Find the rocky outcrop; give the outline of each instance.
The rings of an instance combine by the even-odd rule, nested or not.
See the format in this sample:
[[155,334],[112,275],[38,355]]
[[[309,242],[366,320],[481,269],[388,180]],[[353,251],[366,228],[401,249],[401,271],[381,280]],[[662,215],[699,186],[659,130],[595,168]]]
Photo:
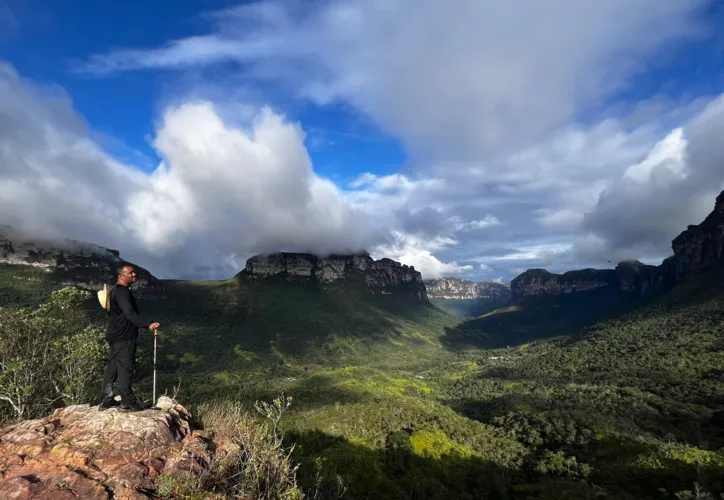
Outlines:
[[625,293],[634,293],[638,295],[646,294],[652,287],[660,284],[671,285],[674,283],[673,266],[674,258],[670,257],[659,266],[647,265],[637,261],[625,261],[618,264],[615,269],[618,279],[618,288]]
[[[100,289],[104,283],[114,282],[115,268],[120,264],[130,263],[121,258],[118,251],[87,243],[68,239],[58,240],[36,237],[7,226],[0,226],[0,264],[29,266],[46,272],[49,280],[58,282],[63,285],[70,284],[91,290]],[[147,270],[134,264],[139,280],[133,285],[138,297],[143,295],[159,285],[159,281]]]
[[618,277],[614,270],[603,270],[589,269],[570,271],[563,274],[557,274],[551,273],[544,269],[531,269],[516,277],[511,283],[511,293],[513,301],[519,301],[528,296],[552,296],[589,291],[617,286]]
[[689,273],[712,267],[724,266],[724,192],[722,192],[716,200],[714,209],[700,225],[691,225],[671,242],[675,258],[675,266],[676,276],[681,277]]
[[627,261],[619,263],[615,269],[587,269],[571,271],[561,274],[555,274],[542,269],[531,269],[516,277],[511,283],[512,300],[517,302],[528,296],[552,296],[599,290],[629,294],[636,296],[644,295],[654,286],[660,284],[668,285],[673,284],[672,275],[672,268],[673,259],[669,259],[659,266],[647,265],[637,261]]
[[452,277],[445,277],[435,280],[424,281],[427,291],[428,298],[435,299],[468,300],[483,299],[494,299],[504,301],[510,299],[510,287],[504,284],[495,282],[474,282],[470,280],[464,280]]
[[224,443],[213,443],[203,431],[192,429],[189,411],[164,395],[156,404],[161,410],[149,410],[133,413],[121,413],[115,407],[100,413],[95,406],[79,405],[58,409],[49,417],[27,421],[0,430],[0,498],[24,500],[39,499],[138,499],[153,498],[157,478],[163,473],[178,475],[193,475],[203,472],[215,455],[220,456],[225,453]]
[[658,266],[646,265],[637,261],[627,261],[619,263],[614,270],[599,270],[589,269],[558,274],[554,274],[542,269],[532,269],[526,271],[510,282],[513,301],[519,301],[528,296],[552,296],[601,289],[637,295],[645,294],[653,287],[659,285],[666,287],[672,286],[681,278],[690,273],[724,266],[724,191],[716,199],[714,209],[700,225],[691,225],[672,241],[673,256],[668,257]]
[[304,253],[276,253],[255,256],[247,260],[244,274],[252,278],[266,278],[270,277],[314,279],[322,283],[330,283],[342,280],[361,280],[373,294],[384,295],[410,296],[420,300],[427,300],[426,290],[419,272],[410,266],[385,258],[376,261],[367,254],[318,256]]

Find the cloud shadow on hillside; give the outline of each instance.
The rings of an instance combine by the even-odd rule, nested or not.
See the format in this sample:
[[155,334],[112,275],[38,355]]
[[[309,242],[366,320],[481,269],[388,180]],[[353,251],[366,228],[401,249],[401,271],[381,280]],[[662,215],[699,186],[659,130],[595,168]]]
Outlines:
[[606,438],[593,442],[587,450],[587,455],[605,461],[605,467],[594,468],[588,480],[568,476],[565,469],[543,473],[535,468],[544,455],[544,448],[537,456],[530,455],[519,466],[503,467],[483,458],[433,452],[438,456],[416,454],[413,450],[407,431],[391,431],[383,448],[376,449],[318,431],[292,432],[285,435],[285,444],[295,446],[293,456],[301,465],[297,475],[300,485],[310,494],[318,487],[321,498],[339,498],[340,483],[347,489],[341,498],[354,499],[475,499],[480,498],[504,500],[580,500],[601,498],[601,487],[617,498],[660,498],[662,488],[671,493],[693,489],[696,482],[714,494],[724,491],[718,468],[713,463],[702,466],[686,462],[684,458],[658,457],[661,467],[647,467],[647,461],[636,459],[649,456],[656,451],[646,444],[626,439]]
[[[568,440],[590,439],[599,429],[620,429],[632,434],[650,434],[658,439],[667,440],[673,436],[677,441],[691,443],[700,447],[716,449],[724,445],[721,422],[722,418],[721,411],[710,416],[694,413],[689,409],[672,406],[663,406],[656,402],[638,398],[625,389],[618,390],[608,388],[599,393],[587,389],[563,391],[566,385],[562,383],[558,386],[547,387],[548,397],[536,394],[510,392],[481,402],[471,399],[449,399],[441,402],[466,418],[486,423],[506,421],[506,427],[515,427],[523,435],[530,431],[530,425],[538,429],[537,437],[549,443],[565,445]],[[531,438],[520,436],[523,441]]]
[[463,350],[469,348],[478,348],[493,349],[518,346],[533,341],[562,336],[574,335],[584,328],[600,321],[620,315],[641,304],[642,300],[635,300],[629,294],[592,291],[553,297],[532,297],[516,305],[512,305],[474,319],[462,322],[454,328],[446,327],[443,342],[451,350]]
[[[365,498],[406,499],[424,499],[509,498],[510,479],[513,472],[483,459],[449,455],[438,458],[419,456],[413,452],[408,433],[402,430],[390,433],[384,449],[375,449],[318,431],[311,431],[287,434],[285,440],[288,445],[295,444],[293,457],[301,463],[298,479],[304,489],[311,492],[319,484],[322,498],[336,498],[339,491],[338,475],[346,490],[342,498],[357,499]],[[320,467],[315,465],[314,457],[320,457]]]
[[420,322],[421,315],[436,311],[427,304],[401,298],[374,296],[354,290],[340,290],[311,283],[288,282],[269,279],[257,282],[241,278],[213,284],[198,284],[190,282],[178,282],[168,285],[167,298],[145,301],[140,306],[147,311],[152,311],[168,332],[167,353],[175,355],[178,360],[188,353],[188,360],[202,353],[214,355],[199,365],[170,361],[165,363],[164,369],[207,370],[211,362],[216,367],[238,365],[240,357],[254,355],[267,360],[275,360],[280,365],[312,362],[337,363],[357,357],[356,346],[363,350],[389,340],[404,340],[411,345],[422,341],[405,335],[403,322]]

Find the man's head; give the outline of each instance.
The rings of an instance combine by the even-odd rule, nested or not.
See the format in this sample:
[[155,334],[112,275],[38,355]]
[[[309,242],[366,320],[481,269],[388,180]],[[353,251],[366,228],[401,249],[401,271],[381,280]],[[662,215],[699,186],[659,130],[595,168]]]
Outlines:
[[137,281],[136,272],[132,265],[123,265],[116,268],[117,278],[117,283],[128,287]]

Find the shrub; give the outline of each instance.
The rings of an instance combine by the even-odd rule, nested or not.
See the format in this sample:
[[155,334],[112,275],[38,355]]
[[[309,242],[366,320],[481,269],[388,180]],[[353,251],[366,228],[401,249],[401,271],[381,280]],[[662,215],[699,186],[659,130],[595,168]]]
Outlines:
[[67,287],[52,293],[49,301],[34,310],[0,308],[0,401],[5,403],[14,419],[30,418],[44,414],[51,408],[60,404],[73,404],[82,402],[96,390],[95,383],[101,373],[105,355],[102,328],[90,320],[88,312],[90,293],[73,287]]

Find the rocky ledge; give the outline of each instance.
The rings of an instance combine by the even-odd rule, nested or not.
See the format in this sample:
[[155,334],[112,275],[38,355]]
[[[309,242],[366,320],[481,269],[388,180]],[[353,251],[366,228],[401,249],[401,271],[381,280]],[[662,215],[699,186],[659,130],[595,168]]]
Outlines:
[[228,452],[224,443],[213,443],[203,432],[191,428],[189,411],[166,396],[159,398],[157,405],[161,410],[147,410],[135,413],[121,413],[115,407],[100,413],[95,406],[79,405],[58,409],[49,417],[27,421],[0,430],[0,498],[20,500],[41,499],[110,499],[131,500],[153,498],[159,474],[192,475],[202,473],[214,456],[219,457]]
[[427,293],[420,273],[411,266],[405,265],[387,258],[374,260],[368,254],[319,256],[303,253],[276,253],[254,256],[246,261],[245,274],[253,278],[283,277],[288,279],[295,278],[309,278],[325,283],[351,279],[361,279],[373,294],[407,296],[422,300],[427,300]]
[[510,297],[510,287],[504,284],[495,282],[475,282],[452,277],[443,277],[436,280],[429,280],[425,282],[428,297],[432,299],[442,299],[465,300],[485,299],[508,300]]
[[[51,280],[58,281],[62,284],[70,284],[91,290],[100,289],[104,283],[112,283],[116,268],[120,264],[131,264],[120,257],[119,251],[92,244],[69,239],[51,239],[34,236],[8,226],[0,226],[0,264],[28,266],[47,272]],[[133,263],[138,275],[138,280],[134,287],[140,297],[146,292],[160,283],[149,271]]]
[[660,266],[647,265],[636,261],[621,262],[613,269],[587,269],[558,274],[551,273],[543,269],[529,269],[511,281],[512,300],[519,301],[528,296],[551,296],[595,290],[605,289],[640,295],[648,292],[652,287],[660,284],[666,287],[671,286],[679,279],[690,273],[724,266],[724,191],[716,199],[714,209],[700,225],[691,225],[672,241],[673,255],[664,260]]

